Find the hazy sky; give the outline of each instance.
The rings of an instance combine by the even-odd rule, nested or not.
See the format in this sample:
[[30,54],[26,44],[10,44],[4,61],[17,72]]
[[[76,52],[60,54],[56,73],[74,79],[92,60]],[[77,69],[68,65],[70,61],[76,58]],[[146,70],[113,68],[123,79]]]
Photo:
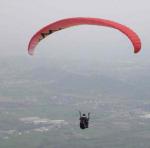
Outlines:
[[[37,30],[51,22],[64,18],[71,17],[83,16],[88,17],[96,17],[110,19],[119,22],[128,26],[137,32],[141,38],[142,42],[142,53],[139,54],[143,56],[150,54],[149,49],[149,45],[150,41],[149,37],[150,31],[150,0],[0,0],[0,29],[1,37],[0,44],[1,56],[16,54],[23,55],[27,55],[27,49],[28,43],[31,37]],[[45,54],[53,52],[62,52],[70,54],[74,49],[79,50],[83,49],[83,53],[91,49],[95,49],[96,54],[105,51],[107,52],[111,50],[120,51],[129,54],[132,46],[128,39],[116,30],[106,28],[102,27],[101,29],[97,27],[89,26],[85,27],[81,26],[82,27],[73,28],[65,30],[54,35],[48,38],[41,42],[37,48],[38,54]],[[69,50],[73,50],[70,52]]]

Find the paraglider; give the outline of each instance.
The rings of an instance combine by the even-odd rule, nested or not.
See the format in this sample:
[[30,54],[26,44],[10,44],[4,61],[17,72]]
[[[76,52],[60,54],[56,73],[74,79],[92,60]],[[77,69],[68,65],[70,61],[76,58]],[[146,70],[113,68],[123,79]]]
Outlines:
[[28,53],[31,55],[33,55],[34,51],[35,48],[40,41],[49,35],[57,31],[59,31],[66,28],[74,26],[83,25],[95,25],[108,27],[113,28],[118,30],[127,36],[133,45],[134,49],[134,53],[138,53],[140,51],[141,47],[141,43],[140,39],[136,33],[128,27],[119,23],[109,20],[98,18],[92,18],[80,17],[76,17],[74,18],[70,18],[59,20],[53,23],[51,23],[44,27],[34,34],[29,43],[28,48]]
[[90,114],[89,112],[87,117],[86,114],[82,114],[82,116],[80,111],[79,110],[80,119],[79,117],[80,123],[80,127],[81,129],[85,129],[89,127],[89,124]]
[[[120,31],[121,32],[128,37],[132,44],[134,48],[134,53],[138,53],[140,51],[141,47],[141,42],[139,37],[133,30],[126,26],[116,22],[109,20],[98,18],[91,18],[82,17],[78,17],[74,18],[70,18],[59,20],[53,23],[51,23],[44,27],[34,34],[29,43],[28,48],[28,53],[33,56],[35,48],[39,42],[45,38],[53,33],[69,27],[81,25],[92,25],[103,26],[113,28]],[[80,127],[81,129],[85,129],[89,127],[89,124],[90,114],[89,112],[87,116],[84,114],[81,115],[81,112],[79,112],[80,116]]]

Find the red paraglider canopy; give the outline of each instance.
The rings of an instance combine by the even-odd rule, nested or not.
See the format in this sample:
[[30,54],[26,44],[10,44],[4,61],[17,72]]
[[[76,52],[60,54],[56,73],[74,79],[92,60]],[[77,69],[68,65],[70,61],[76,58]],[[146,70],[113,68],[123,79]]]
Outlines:
[[57,31],[70,27],[80,25],[94,25],[110,27],[116,29],[120,31],[128,37],[132,43],[134,48],[134,53],[138,53],[140,51],[141,47],[141,43],[140,39],[136,33],[132,30],[126,26],[116,22],[109,20],[97,18],[89,18],[81,17],[77,17],[75,18],[69,18],[60,20],[50,24],[46,26],[41,29],[36,33],[33,36],[30,41],[28,47],[28,53],[31,55],[33,55],[34,51],[35,48],[38,43],[47,36]]

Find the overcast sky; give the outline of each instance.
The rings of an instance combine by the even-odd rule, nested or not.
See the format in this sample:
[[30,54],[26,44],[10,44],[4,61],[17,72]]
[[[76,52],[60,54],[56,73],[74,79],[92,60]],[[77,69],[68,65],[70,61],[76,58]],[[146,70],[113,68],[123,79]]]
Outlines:
[[[0,29],[1,37],[0,44],[1,56],[12,55],[27,55],[27,49],[28,43],[33,34],[43,26],[60,19],[71,17],[76,17],[80,16],[85,17],[95,17],[109,19],[126,25],[133,29],[140,37],[142,41],[142,51],[139,56],[146,56],[150,54],[149,50],[150,36],[149,38],[150,30],[150,0],[0,0]],[[75,28],[70,28],[58,33],[57,34],[47,38],[38,45],[36,54],[45,54],[53,52],[62,52],[69,55],[75,50],[84,50],[80,54],[84,53],[89,50],[95,50],[96,55],[105,51],[109,53],[109,51],[116,51],[125,52],[125,54],[129,54],[131,49],[133,48],[131,44],[128,39],[119,32],[115,30],[102,27],[101,29],[97,27],[82,26]],[[71,49],[73,51],[68,51]],[[77,57],[78,54],[75,53]]]

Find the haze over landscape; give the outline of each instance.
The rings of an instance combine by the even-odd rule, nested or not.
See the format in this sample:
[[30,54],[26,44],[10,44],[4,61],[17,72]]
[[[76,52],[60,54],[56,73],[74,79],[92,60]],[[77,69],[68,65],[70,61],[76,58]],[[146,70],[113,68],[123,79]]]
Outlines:
[[[85,147],[90,148],[150,148],[150,92],[150,82],[149,75],[150,71],[149,48],[149,35],[150,31],[149,27],[150,21],[150,4],[147,0],[140,1],[130,0],[122,1],[116,0],[74,1],[64,0],[60,2],[59,0],[51,1],[47,0],[41,1],[37,0],[29,1],[30,0],[22,1],[16,0],[12,1],[4,0],[0,0],[0,14],[1,18],[0,29],[1,34],[0,49],[0,127],[0,148],[22,148],[26,147],[31,148],[81,148]],[[93,26],[80,26],[67,29],[54,34],[41,42],[37,47],[34,56],[27,55],[27,47],[31,36],[39,29],[43,26],[59,19],[77,16],[94,17],[110,19],[124,24],[130,27],[136,31],[142,40],[142,49],[140,53],[136,54],[133,53],[132,46],[128,39],[118,31],[109,28]],[[90,128],[86,130],[79,129],[79,118],[78,111],[86,112],[91,112]]]

